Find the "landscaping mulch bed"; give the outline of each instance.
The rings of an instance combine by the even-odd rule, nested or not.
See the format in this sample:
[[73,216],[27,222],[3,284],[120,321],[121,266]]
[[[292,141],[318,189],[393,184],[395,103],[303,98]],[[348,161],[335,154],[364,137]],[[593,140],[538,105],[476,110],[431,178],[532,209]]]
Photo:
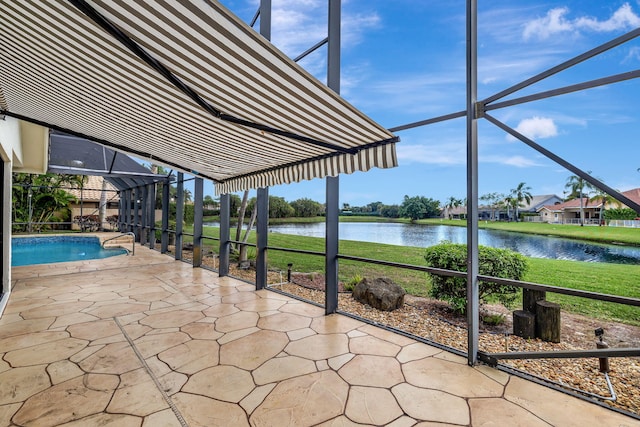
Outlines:
[[[590,350],[595,348],[595,329],[601,327],[605,330],[605,339],[612,348],[640,347],[640,327],[598,320],[562,312],[562,342],[557,344],[545,342],[538,339],[528,340],[512,335],[511,311],[500,305],[491,305],[481,307],[481,316],[492,315],[504,315],[504,323],[497,325],[481,323],[479,342],[480,350],[490,352],[529,351]],[[467,346],[466,318],[451,311],[448,305],[442,301],[406,295],[404,307],[392,312],[383,312],[354,300],[349,292],[344,292],[341,284],[338,303],[340,311],[347,312],[378,323],[408,332],[414,335],[466,352]],[[502,363],[535,376],[568,387],[599,395],[609,396],[605,375],[599,372],[599,363],[597,359],[546,359],[506,361]],[[611,358],[609,376],[617,396],[617,402],[605,402],[613,407],[640,415],[640,358]],[[291,282],[272,286],[285,292],[324,305],[324,276],[320,274],[293,273]],[[232,269],[231,274],[254,282],[255,272]],[[278,271],[269,276],[269,283],[278,283],[282,280]]]

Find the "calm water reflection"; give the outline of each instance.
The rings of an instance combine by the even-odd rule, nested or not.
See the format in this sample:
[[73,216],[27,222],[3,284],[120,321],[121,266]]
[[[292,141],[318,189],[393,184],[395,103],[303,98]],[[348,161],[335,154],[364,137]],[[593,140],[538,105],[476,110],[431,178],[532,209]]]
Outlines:
[[[624,246],[589,243],[564,238],[531,235],[519,233],[480,229],[479,234],[479,241],[481,245],[499,248],[508,248],[530,257],[614,263],[640,264],[640,248]],[[455,243],[466,243],[466,228],[453,226],[386,223],[339,223],[340,239],[382,243],[404,246],[429,247],[445,240]],[[269,227],[271,232],[318,237],[324,237],[325,229],[324,223],[314,223],[312,224],[291,224],[273,225]]]

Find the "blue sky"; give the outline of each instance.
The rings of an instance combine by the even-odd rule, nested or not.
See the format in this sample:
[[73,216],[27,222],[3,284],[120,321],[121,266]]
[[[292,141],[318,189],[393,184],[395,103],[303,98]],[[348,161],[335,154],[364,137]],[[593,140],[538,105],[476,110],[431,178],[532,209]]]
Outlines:
[[[343,31],[341,95],[380,124],[388,128],[465,109],[465,2],[457,0],[342,0]],[[478,93],[480,100],[640,26],[640,0],[599,0],[530,2],[494,0],[479,2]],[[589,171],[612,187],[623,191],[640,186],[640,113],[640,83],[638,79],[494,111],[492,115],[582,169]],[[405,195],[430,197],[443,202],[451,196],[462,198],[466,196],[466,129],[464,118],[397,133],[401,140],[397,147],[399,167],[341,176],[340,202],[360,206],[377,200],[387,204],[399,204]],[[533,194],[556,194],[563,198],[564,184],[572,174],[484,120],[479,123],[479,195],[494,192],[507,193],[521,181],[530,186]],[[272,42],[292,58],[326,37],[326,0],[273,0]],[[522,91],[517,96],[565,86],[640,68],[640,40],[633,40]],[[324,202],[325,180],[316,180],[271,188],[269,193],[291,201],[304,197]],[[248,23],[258,8],[258,0],[222,0],[223,4]],[[324,82],[326,72],[325,49],[320,50],[301,61],[301,65]],[[212,184],[207,184],[204,194],[212,194]]]

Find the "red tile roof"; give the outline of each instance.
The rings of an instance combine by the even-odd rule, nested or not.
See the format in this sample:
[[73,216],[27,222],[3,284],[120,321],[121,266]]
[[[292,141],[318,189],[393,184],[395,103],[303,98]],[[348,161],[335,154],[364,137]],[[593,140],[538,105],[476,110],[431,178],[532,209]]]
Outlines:
[[640,188],[636,188],[634,189],[622,192],[622,194],[630,199],[635,202],[640,204]]
[[[103,177],[99,176],[87,176],[87,180],[84,184],[82,192],[82,196],[83,200],[86,201],[99,202],[102,188]],[[107,200],[111,202],[119,202],[119,197],[116,188],[111,184],[107,182]],[[66,191],[76,197],[78,201],[80,201],[81,195],[80,189],[67,189]]]
[[[580,199],[576,198],[556,205],[546,205],[538,209],[539,212],[542,209],[546,209],[550,211],[561,211],[567,209],[572,209],[580,207]],[[635,202],[640,204],[640,188],[636,188],[634,189],[625,191],[620,193],[622,194]],[[583,208],[599,208],[602,204],[600,200],[596,200],[590,201],[586,198],[583,198]]]
[[[560,211],[568,209],[580,208],[580,199],[576,198],[559,204],[553,205],[547,205],[540,208],[538,210],[545,208],[550,211]],[[582,198],[583,208],[588,209],[598,208],[602,205],[602,201],[591,201],[587,198]]]

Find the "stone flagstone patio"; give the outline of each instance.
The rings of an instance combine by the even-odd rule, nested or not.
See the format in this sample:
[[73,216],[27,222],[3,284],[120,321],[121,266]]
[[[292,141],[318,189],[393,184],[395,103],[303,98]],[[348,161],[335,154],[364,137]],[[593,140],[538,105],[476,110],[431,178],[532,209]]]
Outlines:
[[179,262],[141,246],[134,257],[122,256],[101,260],[13,268],[13,293],[0,323],[0,426],[316,426],[390,425],[395,426],[640,426],[637,420],[485,366],[469,367],[463,358],[342,315],[324,316],[323,309],[267,290],[255,291],[252,285]]

